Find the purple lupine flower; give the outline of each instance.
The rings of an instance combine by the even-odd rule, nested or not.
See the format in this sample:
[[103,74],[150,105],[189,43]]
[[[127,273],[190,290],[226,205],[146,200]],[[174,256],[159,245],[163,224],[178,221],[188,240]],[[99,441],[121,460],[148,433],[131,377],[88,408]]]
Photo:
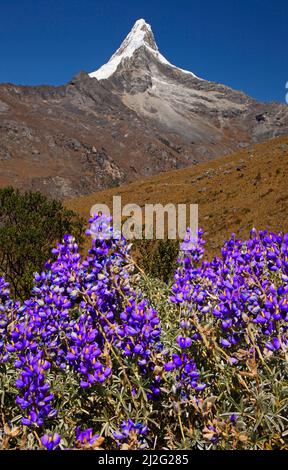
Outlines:
[[128,442],[130,437],[131,437],[131,433],[135,433],[136,434],[139,441],[142,445],[146,443],[144,439],[148,432],[148,427],[139,422],[134,422],[133,420],[129,419],[126,421],[122,421],[118,430],[114,431],[113,434],[114,439],[119,443]]
[[76,430],[76,439],[79,444],[84,447],[93,445],[98,438],[99,438],[99,434],[93,434],[93,429],[91,428],[86,429],[81,431],[80,427],[77,427]]
[[178,344],[179,345],[181,349],[189,348],[190,347],[192,343],[192,339],[189,337],[184,337],[179,335],[176,339]]
[[57,433],[46,434],[41,438],[41,442],[44,447],[46,447],[47,450],[53,450],[57,448],[61,440],[61,436]]
[[[206,316],[212,313],[219,332],[218,342],[221,347],[234,354],[241,348],[247,348],[247,324],[252,323],[256,325],[256,338],[258,346],[262,350],[266,348],[275,353],[280,349],[280,343],[287,348],[288,294],[288,276],[287,235],[270,233],[266,231],[260,232],[252,230],[249,239],[243,242],[232,235],[231,239],[225,242],[222,251],[222,257],[216,257],[211,262],[201,261],[203,254],[203,244],[200,236],[197,243],[189,244],[189,231],[183,247],[185,251],[179,259],[179,266],[175,274],[175,281],[173,287],[171,301],[177,304],[181,304],[182,317],[179,324],[181,332],[177,339],[179,346],[185,349],[186,343],[184,338],[188,337],[195,341],[201,341],[201,337],[193,325],[189,324],[190,313],[192,309],[200,324],[206,321]],[[283,284],[275,286],[274,281],[276,274]],[[247,349],[253,354],[253,340]],[[231,363],[238,363],[237,359],[231,354]]]

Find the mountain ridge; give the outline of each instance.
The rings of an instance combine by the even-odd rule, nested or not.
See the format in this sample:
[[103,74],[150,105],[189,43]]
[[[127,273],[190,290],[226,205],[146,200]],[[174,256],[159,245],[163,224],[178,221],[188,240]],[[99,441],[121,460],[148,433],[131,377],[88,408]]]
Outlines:
[[39,190],[50,197],[65,198],[87,194],[155,174],[212,160],[220,156],[276,136],[288,134],[288,110],[286,105],[259,103],[243,93],[220,84],[201,79],[176,67],[161,58],[151,27],[143,19],[133,27],[131,55],[122,52],[131,47],[131,36],[126,39],[112,57],[120,53],[121,59],[116,68],[107,78],[99,80],[85,72],[80,73],[64,86],[19,86],[11,84],[0,84],[0,186],[10,184],[23,189]]

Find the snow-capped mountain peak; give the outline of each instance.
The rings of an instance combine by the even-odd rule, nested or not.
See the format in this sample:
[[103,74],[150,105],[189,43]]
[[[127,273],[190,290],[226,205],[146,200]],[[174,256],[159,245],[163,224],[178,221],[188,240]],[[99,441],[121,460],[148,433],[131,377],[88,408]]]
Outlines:
[[119,48],[112,56],[109,61],[97,70],[89,74],[90,76],[99,80],[107,79],[116,72],[118,67],[124,59],[131,58],[138,48],[144,47],[153,55],[155,59],[164,64],[179,70],[192,76],[198,78],[193,73],[176,67],[169,62],[159,51],[150,25],[143,19],[137,20],[132,29]]
[[150,25],[143,19],[137,20],[132,29],[116,53],[118,55],[122,54],[126,56],[130,56],[138,48],[143,46],[148,47],[154,50],[154,51],[158,51],[158,47],[157,47],[153,33]]

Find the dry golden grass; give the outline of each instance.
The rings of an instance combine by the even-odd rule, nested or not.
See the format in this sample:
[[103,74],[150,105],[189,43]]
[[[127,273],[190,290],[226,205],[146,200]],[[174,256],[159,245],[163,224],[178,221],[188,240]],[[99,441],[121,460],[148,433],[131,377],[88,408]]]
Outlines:
[[163,204],[172,203],[199,204],[199,225],[204,228],[207,242],[207,250],[210,255],[218,253],[223,241],[234,232],[241,237],[247,237],[251,228],[266,229],[274,231],[288,231],[288,135],[267,141],[210,162],[197,165],[190,168],[164,173],[115,188],[95,193],[88,196],[66,201],[66,205],[88,218],[92,204],[105,203],[112,207],[112,195],[122,195],[122,205],[129,203],[136,203],[142,206],[147,203],[159,203]]

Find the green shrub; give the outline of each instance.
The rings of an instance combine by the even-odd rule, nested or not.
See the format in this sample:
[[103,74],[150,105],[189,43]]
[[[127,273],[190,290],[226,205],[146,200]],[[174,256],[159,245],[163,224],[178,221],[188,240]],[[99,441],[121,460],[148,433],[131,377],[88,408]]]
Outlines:
[[141,268],[150,276],[158,279],[168,284],[172,281],[174,273],[176,268],[179,251],[179,242],[174,240],[170,240],[166,240],[148,241],[146,240],[134,242],[134,248],[138,256],[138,261]]
[[72,233],[81,244],[84,231],[84,220],[72,211],[63,207],[62,203],[56,200],[49,200],[39,192],[28,191],[24,193],[10,187],[0,189],[0,272],[4,273],[14,295],[19,298],[24,298],[28,296],[32,287],[33,273],[42,269],[50,254],[51,247],[58,241],[60,241],[65,233]]

